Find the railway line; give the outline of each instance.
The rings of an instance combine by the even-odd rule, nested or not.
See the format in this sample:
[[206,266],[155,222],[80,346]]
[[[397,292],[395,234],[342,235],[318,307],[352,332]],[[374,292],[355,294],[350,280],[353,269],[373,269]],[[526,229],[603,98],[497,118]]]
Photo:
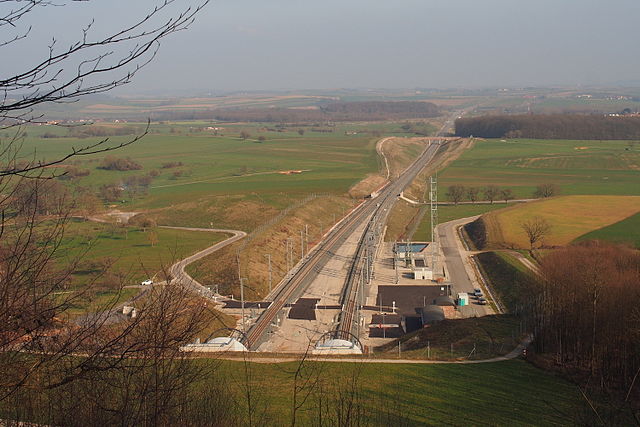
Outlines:
[[344,308],[340,315],[339,322],[335,337],[340,339],[349,340],[349,336],[360,336],[360,318],[358,314],[359,308],[364,305],[366,288],[365,284],[369,282],[373,272],[372,267],[373,263],[370,258],[375,253],[382,229],[384,225],[398,194],[411,183],[434,156],[441,145],[437,143],[430,144],[413,164],[408,167],[400,177],[386,186],[377,198],[374,211],[368,222],[364,233],[359,243],[354,262],[349,270],[343,291],[341,303]]
[[278,313],[289,303],[301,295],[313,279],[331,258],[332,254],[342,245],[349,235],[373,213],[370,199],[360,205],[341,223],[330,232],[307,256],[302,262],[295,274],[284,280],[274,292],[271,303],[258,318],[255,323],[248,331],[244,340],[245,346],[251,350],[255,349],[262,343]]
[[363,275],[371,274],[364,269],[365,260],[364,256],[371,246],[362,244],[364,239],[371,238],[375,228],[383,226],[397,196],[418,174],[434,156],[440,145],[431,143],[418,158],[405,171],[399,178],[389,183],[379,191],[377,197],[366,200],[360,205],[324,238],[299,266],[296,272],[282,282],[272,295],[272,301],[269,307],[265,309],[247,333],[244,342],[248,349],[255,350],[267,337],[273,322],[284,307],[299,297],[331,258],[331,254],[335,252],[356,229],[364,223],[367,225],[353,262],[349,268],[343,289],[341,300],[344,308],[340,316],[338,332],[339,337],[346,337],[353,333],[357,323],[353,321],[358,307],[357,300],[358,295],[363,296],[357,285],[358,281],[364,282]]
[[[346,240],[364,222],[366,226],[356,253],[348,270],[341,297],[342,310],[339,319],[336,337],[348,340],[351,335],[359,336],[359,321],[354,322],[358,307],[363,306],[365,288],[364,284],[370,280],[373,263],[367,260],[373,256],[381,230],[398,196],[418,175],[433,158],[439,149],[449,142],[438,141],[430,144],[414,162],[396,179],[388,183],[377,192],[376,196],[366,200],[355,209],[336,226],[328,234],[307,256],[293,273],[282,281],[271,295],[271,304],[262,313],[244,337],[243,342],[249,350],[256,350],[267,338],[274,321],[285,306],[301,296],[314,279]],[[443,125],[441,132],[446,131],[452,125],[455,115]],[[359,296],[362,304],[357,304]]]

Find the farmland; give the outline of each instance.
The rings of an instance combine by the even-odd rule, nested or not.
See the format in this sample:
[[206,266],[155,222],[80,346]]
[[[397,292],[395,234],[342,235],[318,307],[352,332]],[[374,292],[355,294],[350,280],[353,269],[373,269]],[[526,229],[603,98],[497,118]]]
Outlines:
[[613,224],[590,232],[578,237],[577,241],[584,240],[588,240],[592,239],[603,240],[632,245],[640,249],[640,212],[636,214]]
[[[328,128],[300,125],[290,127],[252,124],[215,124],[204,122],[170,122],[153,124],[143,140],[118,150],[117,156],[129,171],[105,166],[105,160],[93,155],[53,169],[57,173],[75,168],[85,172],[64,181],[71,187],[83,187],[95,192],[106,184],[123,189],[116,200],[107,203],[106,208],[138,213],[133,220],[134,226],[125,239],[126,229],[109,226],[91,251],[97,259],[119,253],[121,258],[114,267],[119,270],[133,263],[134,282],[159,270],[160,264],[178,258],[178,253],[170,254],[166,246],[169,241],[175,246],[204,247],[211,235],[179,233],[157,228],[158,247],[151,247],[148,234],[134,227],[146,221],[162,225],[239,229],[250,232],[276,218],[279,213],[315,193],[321,198],[306,209],[298,209],[275,229],[267,231],[243,252],[242,266],[250,269],[245,274],[261,295],[266,294],[266,251],[272,254],[276,281],[286,272],[282,241],[298,237],[300,227],[308,227],[312,244],[322,230],[337,222],[356,202],[352,197],[362,197],[380,186],[384,179],[380,174],[383,165],[375,147],[380,135],[404,135],[409,127],[395,123],[349,123]],[[116,145],[127,141],[143,131],[145,125],[133,123],[104,123],[76,128],[72,131],[49,126],[29,127],[24,149],[37,151],[39,158],[52,159],[75,147],[84,146],[96,138],[70,138],[69,134],[110,134],[109,144]],[[237,272],[229,270],[235,263],[234,246],[193,265],[189,270],[205,283],[223,283],[221,291],[231,293],[235,292]],[[424,139],[391,140],[384,144],[392,173],[397,169],[403,169],[424,146]],[[146,186],[136,191],[131,178],[145,178]],[[87,234],[89,225],[72,223],[78,234]],[[78,239],[67,239],[67,247],[84,248]],[[357,185],[366,176],[369,180]]]
[[[62,244],[64,259],[73,259],[78,256],[82,256],[84,262],[91,263],[95,261],[108,259],[113,261],[113,267],[130,275],[132,281],[137,282],[145,278],[152,277],[159,273],[161,269],[167,268],[176,261],[226,238],[227,234],[158,228],[144,230],[142,227],[124,227],[116,225],[72,220],[67,226]],[[155,240],[149,238],[155,234]]]
[[[388,135],[407,135],[399,123],[347,124],[322,129],[303,125],[275,129],[253,124],[215,124],[203,122],[174,122],[152,125],[147,136],[140,141],[117,151],[117,158],[129,158],[140,165],[141,169],[122,171],[101,168],[100,155],[88,156],[55,169],[59,173],[71,166],[87,171],[89,175],[73,178],[73,185],[97,188],[102,185],[120,185],[133,177],[153,176],[145,191],[133,194],[125,190],[116,203],[121,210],[153,211],[162,224],[188,226],[236,227],[249,231],[306,195],[316,193],[346,194],[351,187],[366,176],[379,171],[382,167],[374,146],[381,132]],[[95,138],[76,138],[67,136],[64,129],[47,126],[30,126],[23,147],[25,154],[37,149],[37,158],[52,159],[78,147],[94,142]],[[94,126],[98,129],[119,129],[128,133],[140,133],[145,128],[143,124],[112,124]],[[110,137],[109,144],[114,145],[128,141],[133,135]],[[250,217],[245,220],[236,218],[234,212],[244,212]]]
[[479,186],[494,185],[511,188],[516,198],[531,198],[537,184],[553,183],[559,186],[561,195],[640,195],[640,152],[637,148],[630,150],[628,142],[620,141],[523,140],[476,140],[474,147],[466,152],[443,171],[439,176],[439,183],[442,189],[452,185]]
[[[211,194],[236,194],[250,192],[270,192],[276,186],[280,191],[309,192],[333,189],[344,191],[359,178],[377,167],[377,160],[372,139],[368,137],[312,136],[306,137],[280,134],[260,144],[249,138],[245,141],[234,135],[226,136],[216,136],[209,134],[153,133],[142,140],[118,151],[118,157],[130,157],[142,165],[144,172],[157,168],[161,172],[153,181],[148,199],[133,201],[134,206],[159,206],[187,200],[196,195]],[[52,158],[68,151],[73,146],[87,145],[87,140],[72,138],[61,138],[53,140],[29,140],[24,149],[37,149],[39,157]],[[97,158],[85,160],[80,166],[91,168],[91,175],[78,181],[83,185],[96,185],[120,180],[128,176],[143,173],[134,171],[121,172],[98,169]],[[278,175],[278,171],[303,170],[307,172],[298,176]],[[181,166],[163,169],[163,164],[180,160]],[[111,143],[116,144],[126,141],[126,137],[112,137]]]
[[562,196],[518,205],[502,210],[486,214],[483,218],[487,228],[487,239],[490,245],[501,247],[506,246],[510,247],[527,248],[528,244],[527,236],[520,226],[525,220],[535,217],[540,217],[546,220],[551,226],[551,231],[544,239],[544,244],[550,246],[566,245],[585,233],[610,225],[633,215],[640,211],[640,196]]

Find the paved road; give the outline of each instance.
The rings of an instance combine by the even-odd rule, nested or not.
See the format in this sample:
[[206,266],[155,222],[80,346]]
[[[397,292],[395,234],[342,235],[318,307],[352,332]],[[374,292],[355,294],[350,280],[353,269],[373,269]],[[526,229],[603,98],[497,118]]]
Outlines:
[[[452,288],[454,296],[459,292],[466,292],[471,293],[476,288],[481,287],[478,281],[470,260],[470,255],[460,240],[457,229],[463,225],[476,219],[479,216],[475,216],[451,221],[437,225],[437,231],[441,249],[444,255],[448,277],[452,284]],[[461,312],[467,316],[472,315],[482,316],[495,313],[489,304],[482,306],[475,303],[473,299],[470,299],[470,305],[466,307],[461,307]]]
[[231,234],[232,236],[190,256],[177,262],[171,266],[169,271],[172,277],[185,286],[191,287],[199,291],[208,291],[208,289],[187,274],[185,270],[186,266],[229,245],[245,237],[247,235],[244,231],[225,229],[196,228],[165,226],[159,226],[163,228],[190,231],[213,232]]
[[[190,231],[213,232],[232,234],[232,236],[205,249],[173,264],[169,270],[170,274],[180,283],[195,290],[202,295],[213,296],[210,291],[190,276],[184,270],[187,265],[198,260],[239,240],[246,236],[245,232],[237,230],[202,228],[176,227],[170,226],[161,226],[158,228],[163,228]],[[130,300],[119,304],[106,312],[100,313],[91,313],[76,319],[76,323],[88,321],[95,318],[95,316],[107,316],[106,322],[109,323],[120,321],[120,314],[125,305],[130,305],[142,297],[154,286],[165,284],[167,282],[163,281],[155,283],[151,286],[140,287],[141,291]],[[98,222],[105,222],[105,219],[92,217],[90,220]]]

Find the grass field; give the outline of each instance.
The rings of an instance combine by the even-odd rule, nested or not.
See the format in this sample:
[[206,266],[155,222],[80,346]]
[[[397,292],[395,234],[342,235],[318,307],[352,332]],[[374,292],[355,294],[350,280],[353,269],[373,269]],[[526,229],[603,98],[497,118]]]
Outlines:
[[[214,136],[210,134],[175,134],[164,133],[149,135],[139,142],[119,150],[113,154],[118,157],[130,157],[142,165],[142,170],[122,172],[98,169],[98,157],[81,162],[80,166],[90,169],[91,174],[78,182],[83,185],[96,185],[121,181],[128,176],[144,174],[155,168],[161,173],[153,180],[149,198],[134,201],[134,205],[165,205],[201,194],[243,194],[249,192],[270,192],[274,190],[298,192],[345,191],[357,180],[378,167],[373,138],[364,136],[298,136],[278,134],[262,143],[242,140],[236,136]],[[88,144],[90,139],[59,138],[55,139],[30,139],[25,144],[25,150],[36,148],[40,157],[53,158],[84,144]],[[162,164],[179,160],[184,165],[164,170]],[[278,171],[299,170],[308,171],[297,175],[280,175]],[[125,141],[128,137],[112,137],[113,144]],[[182,171],[181,177],[174,177],[175,171]]]
[[508,310],[512,313],[518,312],[523,299],[527,294],[527,289],[531,279],[530,272],[522,263],[509,253],[499,252],[484,252],[476,255],[476,257],[484,274],[489,281],[492,290]]
[[576,239],[577,241],[595,239],[630,244],[640,249],[640,212],[636,214],[616,223],[588,233],[581,236]]
[[456,184],[468,186],[485,186],[490,184],[511,188],[517,198],[531,198],[537,184],[552,183],[559,185],[561,195],[591,194],[600,195],[640,195],[640,149],[626,150],[629,144],[625,141],[577,141],[555,140],[486,140],[477,140],[473,148],[465,153],[445,169],[439,176],[439,184],[441,188]]
[[[401,357],[407,359],[456,360],[480,360],[508,354],[519,344],[523,336],[520,330],[520,320],[513,315],[493,315],[460,319],[447,319],[406,335],[399,339],[402,344],[401,351]],[[398,340],[395,340],[376,348],[372,357],[383,358],[398,358]]]
[[[471,365],[351,364],[307,362],[298,383],[300,387],[309,372],[321,374],[317,388],[324,392],[313,392],[298,412],[298,425],[315,425],[317,407],[321,396],[324,405],[337,411],[351,409],[353,417],[357,415],[373,423],[367,425],[420,426],[465,425],[548,425],[571,424],[571,415],[575,406],[579,404],[579,392],[574,386],[519,360],[505,362]],[[282,364],[249,364],[250,374],[253,379],[255,408],[265,408],[254,413],[268,425],[289,425],[292,404],[293,376],[298,363]],[[222,362],[217,372],[227,378],[233,390],[240,392],[243,388],[244,365],[240,362]],[[298,400],[307,391],[302,388]]]
[[[81,255],[82,259],[80,266],[86,268],[76,274],[76,282],[81,283],[91,275],[99,272],[101,268],[97,263],[111,260],[113,269],[124,274],[129,284],[139,284],[141,280],[153,277],[176,261],[211,245],[228,237],[226,234],[157,228],[145,231],[138,227],[121,227],[107,224],[73,220],[68,225],[59,253],[63,254],[60,260],[65,264]],[[154,232],[158,241],[152,246],[150,238]]]
[[531,108],[537,113],[564,113],[568,111],[591,111],[614,112],[622,111],[623,109],[628,108],[635,111],[640,105],[638,102],[630,100],[587,99],[569,98],[561,98],[549,97],[541,101],[537,101]]
[[[143,166],[142,170],[124,171],[111,171],[98,168],[103,154],[74,159],[73,165],[91,173],[73,180],[73,185],[97,187],[104,184],[122,184],[128,177],[155,174],[147,194],[132,195],[126,190],[119,201],[112,203],[122,210],[148,211],[166,209],[159,216],[163,224],[190,226],[224,226],[251,230],[282,209],[311,193],[346,194],[351,187],[366,176],[381,169],[380,160],[375,150],[375,144],[380,135],[406,135],[398,123],[377,123],[341,124],[319,133],[314,127],[304,127],[304,134],[300,136],[298,127],[286,127],[276,131],[274,125],[246,124],[214,124],[210,122],[174,122],[152,125],[149,134],[139,142],[111,153],[116,157],[129,157]],[[72,147],[81,147],[95,142],[98,138],[73,138],[66,136],[67,129],[49,126],[30,126],[23,147],[25,153],[37,152],[37,158],[52,159],[69,152]],[[132,129],[139,133],[145,128],[143,124],[111,124],[100,124],[103,129]],[[113,136],[108,144],[114,145],[129,140],[132,136]],[[237,212],[245,213],[251,218],[244,220],[235,218]],[[250,135],[245,141],[239,137],[241,131],[247,131]],[[46,133],[57,134],[58,138],[42,138]],[[284,174],[280,172],[294,170],[302,173]],[[169,162],[182,164],[166,167]],[[212,127],[220,128],[213,132]]]
[[565,245],[586,233],[615,223],[633,215],[640,211],[640,196],[564,196],[540,200],[513,206],[503,210],[489,213],[483,217],[487,228],[488,236],[487,240],[490,245],[501,247],[529,248],[527,237],[521,226],[522,222],[534,217],[544,218],[551,226],[550,233],[544,239],[544,245],[548,246]]

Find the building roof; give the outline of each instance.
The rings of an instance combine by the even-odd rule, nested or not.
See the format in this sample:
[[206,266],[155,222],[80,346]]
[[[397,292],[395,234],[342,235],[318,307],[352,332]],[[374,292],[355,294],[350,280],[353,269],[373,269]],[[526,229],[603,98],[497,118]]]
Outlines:
[[421,310],[422,323],[425,325],[441,321],[445,319],[444,312],[441,306],[434,305],[427,305],[429,306],[422,307]]
[[435,298],[434,303],[435,305],[440,306],[455,306],[455,302],[454,301],[451,297],[444,295]]

